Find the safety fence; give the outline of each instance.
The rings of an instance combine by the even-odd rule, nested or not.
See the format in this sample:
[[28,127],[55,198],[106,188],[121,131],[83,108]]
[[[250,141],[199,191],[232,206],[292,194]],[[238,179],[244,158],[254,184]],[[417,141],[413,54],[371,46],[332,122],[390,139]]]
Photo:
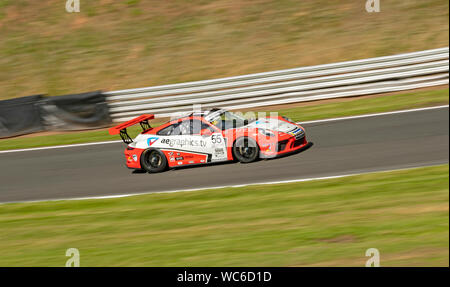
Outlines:
[[170,116],[192,110],[193,105],[199,105],[203,108],[217,107],[231,109],[245,109],[257,107],[301,102],[399,91],[448,84],[449,80],[449,47],[382,57],[290,69],[209,80],[125,90],[113,91],[105,93],[111,116],[114,122],[122,122],[144,113],[151,113],[161,117]]
[[414,89],[449,84],[449,47],[438,49],[352,61],[305,67],[216,79],[167,85],[107,92],[95,92],[54,97],[33,96],[0,101],[0,138],[48,130],[79,130],[106,127],[113,122],[122,122],[145,113],[155,114],[156,117],[166,117],[190,111],[198,104],[204,109],[215,107],[233,110],[336,98],[366,95]]

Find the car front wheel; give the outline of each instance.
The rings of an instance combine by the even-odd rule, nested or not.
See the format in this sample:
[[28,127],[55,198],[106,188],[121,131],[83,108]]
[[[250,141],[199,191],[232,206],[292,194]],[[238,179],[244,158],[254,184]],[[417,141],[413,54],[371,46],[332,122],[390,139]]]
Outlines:
[[244,163],[249,163],[254,161],[258,158],[259,154],[259,148],[255,140],[251,139],[251,138],[244,137],[242,138],[237,139],[233,147],[233,153],[235,157],[239,162]]

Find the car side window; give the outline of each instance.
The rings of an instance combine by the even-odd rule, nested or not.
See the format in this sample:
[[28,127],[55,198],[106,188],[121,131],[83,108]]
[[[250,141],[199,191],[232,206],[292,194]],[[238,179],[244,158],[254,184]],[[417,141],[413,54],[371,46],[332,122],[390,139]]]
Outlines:
[[205,129],[212,129],[208,124],[203,122],[199,120],[192,120],[191,123],[191,131],[193,135],[197,135],[201,134],[201,131]]
[[177,123],[170,125],[165,128],[164,128],[158,132],[156,133],[159,135],[165,135],[165,136],[169,135],[173,135],[174,130],[176,130],[177,126],[179,126],[180,123]]
[[201,130],[206,130],[206,129],[210,131],[212,133],[216,132],[216,130],[210,125],[204,122],[202,122]]
[[190,123],[190,130],[192,135],[201,135],[203,130],[208,130],[212,133],[216,132],[215,131],[210,125],[202,121],[198,120],[191,120]]
[[190,133],[190,125],[189,120],[184,120],[186,121],[183,121],[176,127],[175,128],[171,134],[172,135],[189,135]]
[[189,120],[185,120],[179,123],[173,124],[168,126],[157,133],[159,135],[200,135],[202,130],[207,129],[208,129],[212,132],[216,131],[210,126],[208,124],[196,119],[191,119]]

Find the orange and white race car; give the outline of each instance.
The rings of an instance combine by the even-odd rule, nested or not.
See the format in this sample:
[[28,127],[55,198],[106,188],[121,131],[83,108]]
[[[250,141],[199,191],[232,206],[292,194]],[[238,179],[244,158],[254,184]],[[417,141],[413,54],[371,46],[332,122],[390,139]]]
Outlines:
[[[185,116],[173,119],[158,127],[152,128],[148,121],[154,118],[154,115],[143,115],[109,129],[110,135],[119,134],[127,145],[125,150],[126,164],[128,168],[144,170],[151,173],[163,171],[167,169],[182,166],[204,164],[227,161],[238,161],[242,163],[249,163],[261,158],[271,158],[300,151],[309,147],[312,144],[307,141],[304,128],[285,117],[278,116],[274,117],[266,117],[250,120],[246,119],[240,115],[223,109],[210,109],[212,110],[191,113]],[[127,128],[136,124],[140,124],[143,130],[134,140],[127,134]]]

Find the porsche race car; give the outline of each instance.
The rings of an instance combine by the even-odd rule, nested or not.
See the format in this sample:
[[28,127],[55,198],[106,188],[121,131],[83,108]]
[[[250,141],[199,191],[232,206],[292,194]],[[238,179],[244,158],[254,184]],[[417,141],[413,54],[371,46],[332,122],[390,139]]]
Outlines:
[[[119,134],[127,146],[125,150],[126,166],[131,169],[144,170],[150,173],[161,172],[167,169],[181,166],[213,163],[227,161],[238,161],[242,163],[249,163],[262,158],[271,158],[300,151],[309,147],[312,144],[307,141],[304,128],[285,117],[266,117],[249,120],[238,114],[222,109],[215,108],[207,111],[195,112],[173,119],[162,125],[154,128],[150,126],[149,121],[154,119],[154,115],[150,114],[143,115],[109,129],[111,135]],[[133,139],[127,134],[127,128],[140,123],[143,131]]]

